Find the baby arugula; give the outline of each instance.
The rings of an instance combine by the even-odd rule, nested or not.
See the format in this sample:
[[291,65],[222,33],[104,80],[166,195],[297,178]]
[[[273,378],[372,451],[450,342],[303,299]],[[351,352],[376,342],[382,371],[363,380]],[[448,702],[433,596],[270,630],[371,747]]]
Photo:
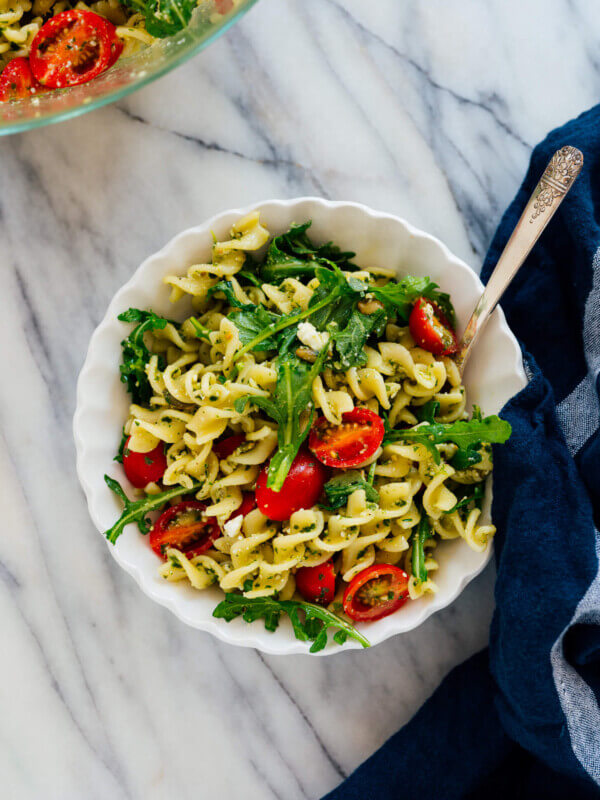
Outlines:
[[[481,509],[484,496],[485,488],[484,482],[473,484],[468,484],[464,486],[456,503],[450,510],[442,512],[447,515],[461,509],[467,509],[472,503],[474,507]],[[458,494],[459,489],[453,489],[454,494]]]
[[191,325],[194,331],[195,337],[210,343],[210,330],[203,325],[196,317],[191,317],[187,320]]
[[440,402],[432,399],[416,409],[415,414],[420,422],[426,422],[431,424],[435,424],[435,417],[438,413],[440,408]]
[[424,445],[430,452],[436,464],[441,462],[440,455],[435,445],[443,443],[454,443],[468,460],[469,453],[478,451],[483,443],[489,444],[494,443],[501,444],[507,441],[512,431],[510,424],[496,415],[492,415],[481,419],[463,420],[449,424],[437,423],[425,423],[411,429],[393,429],[386,432],[383,445],[398,441]]
[[247,598],[240,594],[228,593],[223,601],[218,604],[212,613],[214,617],[223,619],[227,622],[241,616],[244,621],[249,623],[259,619],[264,619],[266,630],[273,632],[277,629],[282,614],[287,614],[290,619],[296,638],[302,641],[313,641],[310,652],[314,653],[324,649],[327,644],[329,627],[336,630],[333,639],[338,644],[344,644],[348,637],[357,641],[365,648],[370,646],[369,641],[353,626],[345,620],[324,607],[305,602],[289,600],[282,601],[269,597]]
[[[309,432],[312,421],[312,383],[321,370],[326,354],[325,348],[312,365],[288,351],[277,358],[277,380],[275,390],[271,398],[256,396],[246,396],[238,398],[234,404],[236,411],[241,414],[249,401],[264,411],[278,424],[278,449],[271,459],[268,472],[267,487],[276,491],[280,490],[299,449]],[[304,425],[301,424],[301,417],[308,409],[309,417],[304,416]]]
[[[146,373],[146,367],[152,355],[145,343],[144,336],[147,332],[164,329],[169,323],[179,327],[176,322],[162,317],[151,311],[130,308],[118,316],[119,321],[131,323],[138,323],[128,337],[121,342],[122,352],[122,363],[120,367],[121,379],[126,385],[134,403],[142,405],[146,405],[152,396],[153,392]],[[210,342],[209,335],[210,331],[206,328],[194,317],[190,317],[189,321],[197,338]],[[158,354],[158,369],[162,370],[166,366],[163,356]]]
[[[282,315],[276,314],[261,306],[247,305],[227,315],[228,319],[234,323],[238,331],[239,337],[245,352],[249,350],[255,350],[261,352],[280,349],[281,338],[280,333],[286,326],[281,327],[275,331],[276,325],[285,319]],[[263,336],[265,331],[269,331],[269,335]]]
[[[341,328],[340,322],[346,322],[352,311],[354,301],[362,296],[367,289],[366,284],[346,277],[334,263],[330,268],[319,266],[315,267],[315,274],[319,281],[319,285],[312,295],[308,308],[286,314],[275,314],[260,306],[245,306],[241,309],[230,314],[229,318],[238,328],[243,347],[235,354],[236,361],[245,353],[252,350],[262,351],[274,349],[281,350],[282,339],[288,344],[295,337],[298,323],[309,318],[316,329],[324,331],[331,322],[335,322]],[[287,334],[280,336],[288,328]]]
[[190,21],[193,11],[197,8],[198,0],[125,0],[126,5],[144,16],[146,29],[150,35],[160,38],[168,37],[184,29]]
[[123,501],[124,509],[120,517],[115,524],[104,533],[106,537],[113,545],[129,523],[136,523],[141,533],[145,534],[149,533],[151,527],[146,515],[161,508],[167,502],[176,497],[197,491],[202,484],[196,483],[188,490],[183,489],[180,485],[156,494],[144,496],[138,500],[134,501],[129,500],[119,482],[105,474],[104,479],[109,488]]
[[[228,304],[235,310],[228,315],[228,319],[236,325],[241,343],[244,347],[248,345],[247,349],[262,352],[270,350],[284,351],[296,335],[296,328],[293,321],[290,323],[285,315],[274,313],[263,306],[250,303],[243,303],[236,297],[233,282],[226,280],[221,280],[208,290],[208,297],[223,295]],[[273,330],[266,338],[262,335],[266,329]],[[276,330],[277,323],[285,323]]]
[[[269,256],[259,271],[264,280],[280,281],[292,275],[300,277],[316,277],[319,283],[312,296],[308,308],[288,314],[277,314],[260,306],[242,304],[235,296],[232,284],[222,280],[211,289],[211,293],[221,292],[235,310],[228,316],[240,332],[241,348],[236,358],[251,350],[262,351],[288,349],[295,339],[298,324],[307,318],[318,331],[330,329],[334,347],[330,361],[336,369],[343,370],[364,365],[367,359],[363,348],[371,336],[380,337],[388,321],[395,320],[401,324],[406,324],[415,299],[421,294],[435,300],[450,320],[454,321],[454,311],[447,294],[440,292],[437,285],[428,278],[409,277],[382,287],[376,287],[343,273],[333,259],[337,257],[340,264],[347,269],[349,263],[345,259],[353,254],[339,252],[330,244],[316,249],[305,234],[308,223],[272,240],[271,248],[275,247],[278,256],[271,252],[271,265],[266,269]],[[369,314],[360,312],[357,304],[367,295],[373,295],[382,306]],[[285,255],[287,272],[281,267]],[[285,246],[289,252],[285,253],[279,248]]]
[[232,282],[225,279],[219,281],[208,290],[207,296],[210,297],[214,296],[219,293],[223,294],[224,298],[231,307],[245,309],[243,308],[254,309],[258,308],[252,304],[245,304],[238,300],[235,294],[234,286]]
[[[230,282],[222,280],[211,289],[212,294],[221,293],[235,310],[229,314],[229,319],[237,326],[242,346],[235,355],[236,362],[248,351],[278,351],[276,362],[278,377],[274,398],[238,398],[235,409],[241,412],[249,400],[261,408],[279,424],[279,446],[269,465],[268,487],[279,491],[299,448],[308,433],[310,421],[300,428],[299,416],[311,403],[311,383],[327,363],[340,371],[366,364],[365,344],[371,336],[380,337],[390,318],[406,323],[415,298],[422,294],[436,300],[452,320],[454,313],[447,294],[439,292],[437,285],[428,278],[407,278],[379,289],[342,272],[337,263],[347,266],[351,253],[343,253],[330,244],[317,248],[307,239],[307,223],[273,239],[264,265],[259,269],[262,279],[279,280],[292,275],[316,277],[318,283],[307,308],[285,314],[278,314],[259,305],[240,303]],[[318,331],[329,331],[332,348],[324,348],[318,355],[314,364],[309,366],[291,352],[297,333],[299,323],[308,319]],[[361,313],[357,304],[368,294],[373,294],[382,306],[369,314]],[[438,460],[440,456],[432,445]]]
[[327,510],[334,511],[346,505],[349,495],[358,489],[364,489],[367,502],[379,503],[379,495],[376,489],[366,480],[362,476],[361,470],[347,470],[336,475],[324,485],[324,490],[328,500],[328,504],[321,504],[321,507]]
[[423,296],[435,302],[443,312],[451,324],[455,327],[456,323],[455,312],[451,302],[449,294],[440,291],[439,286],[428,277],[413,276],[409,275],[397,281],[392,281],[382,287],[370,287],[371,294],[383,304],[390,317],[395,317],[400,324],[407,324],[415,301],[418,297]]
[[352,367],[363,366],[368,361],[364,348],[371,334],[379,338],[382,334],[389,317],[384,309],[380,309],[369,315],[362,313],[355,308],[352,312],[345,326],[333,334],[333,339],[335,346],[335,353],[332,360],[335,368],[344,371]]
[[[164,329],[170,321],[157,315],[153,312],[130,308],[118,316],[118,320],[129,323],[138,323],[128,337],[121,342],[122,352],[122,363],[120,367],[121,379],[126,385],[134,403],[139,404],[144,404],[148,402],[153,393],[147,377],[145,368],[150,359],[151,354],[144,342],[144,334],[150,330]],[[164,369],[165,365],[159,356],[159,369]]]
[[[380,337],[388,321],[394,319],[405,325],[414,301],[420,294],[434,300],[452,322],[454,318],[454,311],[447,294],[440,292],[438,286],[428,278],[410,276],[382,287],[371,286],[342,272],[357,269],[350,259],[355,255],[330,243],[318,246],[313,244],[306,233],[312,223],[308,221],[301,225],[293,225],[289,231],[272,239],[263,264],[257,267],[250,261],[239,275],[254,284],[260,283],[254,271],[265,281],[281,282],[285,277],[317,278],[319,283],[307,308],[288,314],[278,314],[260,305],[242,303],[236,298],[232,282],[222,279],[209,291],[209,295],[222,295],[234,310],[228,316],[238,329],[242,346],[236,355],[236,361],[246,352],[276,350],[281,354],[289,350],[296,339],[297,325],[308,318],[319,331],[330,330],[332,347],[328,363],[336,369],[343,370],[366,364],[365,345],[370,337]],[[165,327],[169,321],[149,311],[130,309],[119,316],[120,320],[138,324],[127,339],[123,341],[123,361],[121,375],[135,403],[145,404],[153,394],[144,369],[151,355],[144,343],[144,332]],[[370,314],[361,313],[357,304],[368,294],[374,296],[383,306]],[[197,337],[208,340],[208,331],[193,317]],[[167,5],[160,10],[160,19],[167,19],[177,5]]]
[[315,276],[315,271],[318,266],[336,264],[344,270],[353,270],[358,268],[350,262],[355,254],[349,251],[344,252],[330,242],[320,246],[315,246],[311,241],[306,233],[313,222],[308,221],[300,225],[292,225],[289,231],[273,239],[270,244],[264,261],[259,268],[259,274],[263,282],[272,283],[279,283],[287,277],[301,277],[310,279]]
[[427,580],[428,574],[425,564],[425,554],[424,545],[427,539],[433,535],[429,521],[426,514],[422,511],[422,515],[418,525],[415,529],[411,537],[412,550],[411,557],[411,566],[412,574],[417,583],[422,583]]

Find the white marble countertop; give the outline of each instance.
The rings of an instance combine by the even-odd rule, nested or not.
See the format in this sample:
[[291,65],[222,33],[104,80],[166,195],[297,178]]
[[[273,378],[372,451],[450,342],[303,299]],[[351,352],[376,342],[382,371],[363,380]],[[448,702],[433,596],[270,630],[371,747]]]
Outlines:
[[320,659],[267,657],[250,650],[234,649],[187,627],[145,597],[113,561],[89,519],[75,473],[71,429],[76,379],[90,336],[112,296],[140,262],[178,232],[223,209],[269,198],[312,194],[360,201],[400,215],[441,238],[477,270],[494,229],[520,181],[532,146],[550,129],[595,103],[600,89],[600,17],[592,0],[377,0],[264,0],[205,54],[124,101],[73,121],[0,141],[0,274],[2,365],[0,388],[0,482],[4,523],[0,561],[0,613],[6,642],[0,663],[0,778],[6,800],[102,800],[174,798],[315,799],[335,785],[411,716],[451,667],[485,645],[492,608],[493,569],[486,570],[453,605],[416,630],[369,650]]

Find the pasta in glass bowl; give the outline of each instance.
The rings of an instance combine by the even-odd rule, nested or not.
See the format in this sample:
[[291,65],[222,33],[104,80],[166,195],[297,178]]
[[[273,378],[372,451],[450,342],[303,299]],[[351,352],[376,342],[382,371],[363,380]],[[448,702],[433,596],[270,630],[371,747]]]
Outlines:
[[[206,47],[255,4],[256,0],[174,0],[166,5],[154,0],[97,0],[88,4],[78,0],[15,0],[0,11],[0,70],[10,65],[11,75],[4,83],[0,80],[0,119],[0,135],[16,133],[74,117],[119,99],[162,76]],[[81,64],[67,65],[78,72],[90,66],[90,79],[75,85],[70,84],[78,77],[63,75],[65,50],[60,41],[65,29],[52,32],[52,24],[72,10],[82,18],[106,20],[118,47],[114,52],[116,62],[108,55],[103,59],[99,52],[89,53],[81,51]],[[53,69],[62,58],[60,77],[48,85],[66,87],[47,91],[32,78],[29,63],[35,71],[31,50],[41,29],[50,27],[49,34],[56,36],[56,42],[48,38],[40,44],[47,47]]]
[[462,382],[452,358],[454,317],[463,326],[482,288],[476,275],[436,240],[399,219],[355,204],[305,199],[267,202],[251,210],[227,212],[182,234],[140,267],[129,283],[118,292],[94,336],[80,377],[74,426],[79,474],[95,525],[108,535],[112,554],[150,596],[188,623],[230,642],[279,653],[315,652],[374,644],[417,625],[451,602],[490,558],[491,446],[506,440],[511,428],[494,414],[526,383],[518,346],[498,309],[483,335]]

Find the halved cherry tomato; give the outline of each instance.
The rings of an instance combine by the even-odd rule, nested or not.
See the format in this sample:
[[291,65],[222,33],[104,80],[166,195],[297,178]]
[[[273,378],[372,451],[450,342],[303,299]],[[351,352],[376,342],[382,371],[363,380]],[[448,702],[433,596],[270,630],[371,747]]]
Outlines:
[[225,438],[214,442],[213,447],[213,451],[220,460],[224,459],[230,456],[239,446],[245,442],[246,438],[244,434],[235,434]]
[[123,47],[123,43],[116,35],[116,27],[106,19],[90,11],[72,9],[56,14],[41,27],[32,42],[29,59],[33,75],[40,83],[49,88],[58,88],[80,84],[89,81],[107,69],[116,61]]
[[302,567],[298,569],[295,575],[296,587],[304,599],[310,602],[326,605],[330,603],[333,599],[335,594],[335,581],[336,577],[332,561],[328,560],[322,564],[314,567]]
[[226,521],[228,521],[240,515],[244,517],[257,507],[257,504],[255,494],[251,492],[244,492],[241,505],[230,515]]
[[374,564],[356,575],[345,590],[343,601],[343,607],[346,614],[353,619],[359,621],[373,621],[384,617],[394,612],[406,602],[409,596],[408,589],[408,574],[397,566],[386,564]]
[[384,422],[378,415],[366,408],[356,408],[342,415],[342,423],[338,425],[331,424],[325,417],[318,418],[311,430],[309,437],[309,448],[321,462],[331,467],[344,469],[356,466],[364,462],[374,454],[381,444],[384,434]]
[[277,492],[267,487],[268,462],[262,469],[256,482],[256,498],[258,507],[262,513],[272,520],[281,521],[289,519],[292,513],[300,509],[312,507],[318,500],[328,476],[326,471],[321,463],[305,450],[301,450],[295,458],[285,479],[281,490]]
[[134,487],[139,488],[144,488],[148,483],[160,481],[167,467],[167,463],[162,441],[151,451],[143,453],[139,453],[128,449],[128,445],[131,437],[128,437],[123,448],[123,465],[127,478]]
[[452,326],[442,311],[436,303],[424,297],[419,297],[415,302],[409,320],[409,329],[412,337],[418,346],[438,356],[451,355],[457,352],[458,344],[457,336]]
[[23,57],[19,57],[11,60],[6,66],[0,75],[0,101],[6,101],[19,99],[32,96],[38,93],[44,89],[33,76],[28,59]]
[[156,521],[149,535],[150,545],[156,554],[164,558],[166,549],[171,547],[181,550],[189,559],[208,550],[215,539],[221,536],[221,532],[215,517],[206,517],[204,513],[206,505],[194,500],[185,500],[165,510]]

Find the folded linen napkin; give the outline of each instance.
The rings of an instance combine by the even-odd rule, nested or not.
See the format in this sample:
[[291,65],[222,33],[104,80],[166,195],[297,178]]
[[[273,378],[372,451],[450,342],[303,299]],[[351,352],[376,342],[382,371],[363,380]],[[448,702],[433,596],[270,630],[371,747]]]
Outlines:
[[511,327],[523,345],[529,384],[501,412],[514,428],[510,441],[495,451],[493,518],[498,530],[495,541],[497,567],[496,606],[491,628],[489,648],[455,669],[411,721],[325,799],[354,800],[492,798],[600,798],[600,432],[600,109],[599,105],[548,136],[533,152],[527,178],[499,225],[481,273],[486,281],[551,155],[566,143],[582,150],[585,161],[581,175],[501,303]]

